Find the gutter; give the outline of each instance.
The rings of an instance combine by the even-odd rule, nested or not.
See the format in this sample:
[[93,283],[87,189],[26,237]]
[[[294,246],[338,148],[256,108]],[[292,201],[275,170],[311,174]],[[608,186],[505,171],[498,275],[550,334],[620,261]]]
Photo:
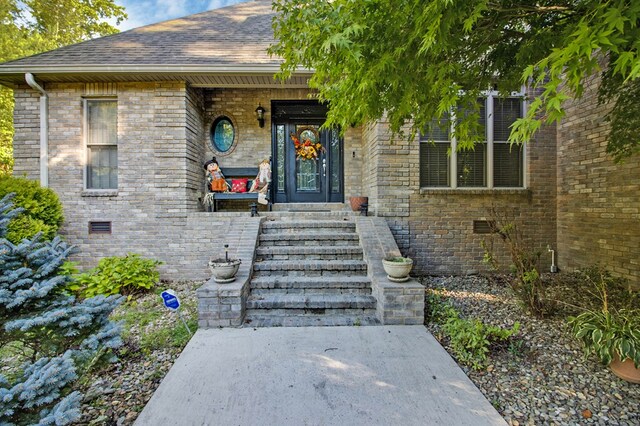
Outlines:
[[[275,74],[280,71],[280,63],[276,64],[246,64],[224,65],[217,64],[207,65],[175,64],[170,65],[150,64],[124,64],[120,65],[100,64],[54,65],[0,65],[0,74],[8,74],[26,72],[26,68],[33,73],[44,74],[98,74],[121,74],[142,73],[175,74],[183,75],[188,74],[206,75],[227,74],[237,74],[254,75]],[[304,75],[313,74],[313,70],[299,67],[294,74]]]
[[48,95],[44,89],[37,83],[33,74],[27,72],[25,75],[25,82],[33,89],[41,93],[40,100],[40,185],[43,187],[48,187]]

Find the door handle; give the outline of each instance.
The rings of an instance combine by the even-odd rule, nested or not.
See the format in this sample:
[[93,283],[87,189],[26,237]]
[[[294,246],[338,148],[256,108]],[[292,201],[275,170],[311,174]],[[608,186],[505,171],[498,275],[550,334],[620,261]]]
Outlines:
[[323,177],[327,176],[326,175],[326,158],[323,158],[322,163],[323,173]]

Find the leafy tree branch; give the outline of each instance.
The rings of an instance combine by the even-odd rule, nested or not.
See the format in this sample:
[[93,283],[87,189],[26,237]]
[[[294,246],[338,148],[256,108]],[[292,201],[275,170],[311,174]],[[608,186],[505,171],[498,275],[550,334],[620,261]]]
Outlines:
[[618,161],[638,152],[639,142],[627,120],[620,120],[621,114],[640,116],[640,104],[632,105],[622,95],[637,93],[635,82],[640,74],[639,40],[640,2],[629,0],[546,0],[537,2],[505,0],[320,0],[276,0],[273,7],[277,13],[273,23],[276,41],[269,53],[283,58],[280,77],[287,78],[300,69],[314,70],[309,86],[318,90],[320,100],[331,104],[327,126],[337,125],[343,128],[386,117],[393,132],[398,133],[407,126],[414,132],[432,127],[461,106],[471,112],[455,119],[454,130],[459,149],[472,149],[476,141],[484,140],[481,127],[472,122],[477,119],[478,107],[476,100],[486,89],[495,88],[506,95],[527,84],[536,95],[530,102],[527,115],[513,125],[510,141],[520,143],[530,140],[543,124],[556,123],[564,117],[566,100],[583,96],[586,82],[596,73],[602,73],[604,91],[600,92],[600,102],[613,105],[607,120],[612,122],[608,151]]

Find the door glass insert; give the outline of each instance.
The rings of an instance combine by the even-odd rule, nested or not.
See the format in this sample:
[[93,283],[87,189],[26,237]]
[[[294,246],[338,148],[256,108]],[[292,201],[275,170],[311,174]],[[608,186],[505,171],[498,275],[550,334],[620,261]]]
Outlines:
[[276,131],[276,151],[277,173],[276,191],[280,193],[285,193],[285,127],[284,125],[278,125]]
[[321,160],[322,149],[317,147],[320,142],[318,130],[319,126],[301,125],[296,125],[296,134],[300,146],[296,148],[296,190],[302,192],[320,192],[320,168],[319,163]]
[[331,154],[330,156],[331,160],[331,193],[339,193],[341,188],[341,177],[342,175],[340,166],[341,162],[340,154],[341,154],[340,140],[339,133],[337,129],[331,129],[331,136],[330,146]]

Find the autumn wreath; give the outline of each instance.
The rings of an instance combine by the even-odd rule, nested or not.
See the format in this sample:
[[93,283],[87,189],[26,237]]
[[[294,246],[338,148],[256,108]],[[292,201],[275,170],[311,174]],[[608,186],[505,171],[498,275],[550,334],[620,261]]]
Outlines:
[[317,160],[320,153],[326,151],[320,142],[314,144],[308,137],[302,141],[293,133],[290,133],[291,140],[293,141],[296,153],[297,158],[305,160]]

